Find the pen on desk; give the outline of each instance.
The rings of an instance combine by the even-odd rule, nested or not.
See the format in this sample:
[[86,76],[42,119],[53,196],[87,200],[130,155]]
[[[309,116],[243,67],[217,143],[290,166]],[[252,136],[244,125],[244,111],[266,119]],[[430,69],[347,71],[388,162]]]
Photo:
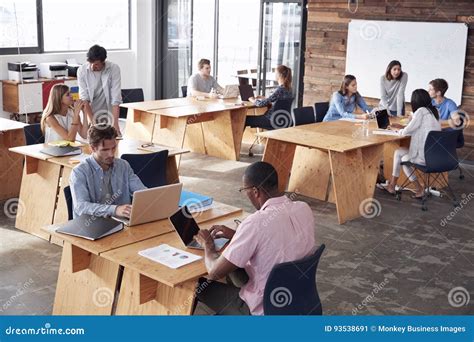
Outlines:
[[241,221],[238,219],[234,219],[234,223],[238,224],[237,225],[241,224]]

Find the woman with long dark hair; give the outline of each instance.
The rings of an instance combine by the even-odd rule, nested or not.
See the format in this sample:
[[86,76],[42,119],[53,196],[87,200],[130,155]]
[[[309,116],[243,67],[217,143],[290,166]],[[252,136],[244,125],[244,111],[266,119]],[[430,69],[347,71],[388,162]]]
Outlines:
[[[325,116],[323,121],[334,121],[342,118],[363,119],[365,120],[369,118],[368,112],[371,110],[357,90],[357,81],[355,76],[351,75],[345,75],[339,91],[333,93],[328,111]],[[363,110],[366,114],[356,114],[354,113],[357,107]]]
[[[425,165],[425,160],[424,149],[427,136],[430,131],[441,131],[441,126],[439,120],[439,115],[437,110],[432,104],[430,95],[425,89],[418,89],[412,92],[411,103],[413,114],[411,121],[402,130],[399,125],[390,127],[397,131],[400,136],[411,136],[409,149],[405,148],[396,149],[394,155],[392,176],[388,185],[385,189],[391,194],[395,194],[395,187],[400,175],[401,163],[408,161],[416,164]],[[414,172],[414,168],[403,164],[404,173],[415,186],[415,193],[414,198],[421,199],[423,196],[423,188],[418,181]]]
[[402,71],[401,63],[397,60],[393,60],[387,66],[385,74],[381,76],[380,82],[381,96],[379,106],[388,110],[391,115],[398,116],[404,115],[405,111],[405,95],[404,97],[405,90],[408,80],[408,74]]
[[[245,126],[256,127],[273,127],[272,122],[274,118],[272,119],[273,107],[276,101],[287,99],[293,99],[292,88],[292,72],[290,68],[284,65],[279,65],[276,69],[275,77],[278,84],[278,86],[272,94],[267,98],[259,96],[258,98],[250,97],[249,101],[253,103],[258,107],[264,107],[270,105],[272,105],[264,115],[256,116],[248,116],[246,119]],[[283,121],[290,123],[291,121],[291,113],[283,113]]]

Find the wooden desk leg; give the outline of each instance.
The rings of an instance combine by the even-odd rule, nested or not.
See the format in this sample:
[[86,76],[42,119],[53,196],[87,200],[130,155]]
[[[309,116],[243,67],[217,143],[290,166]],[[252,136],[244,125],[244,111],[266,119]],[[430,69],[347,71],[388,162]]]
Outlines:
[[24,134],[22,129],[20,130],[13,130],[4,132],[0,132],[0,201],[11,198],[18,198],[20,190],[23,166],[23,156],[19,154],[8,151],[9,148],[24,145]]
[[64,244],[57,284],[53,311],[53,315],[111,315],[119,271],[119,265],[105,259],[99,256],[91,254],[77,247],[73,248],[70,243],[66,242]]
[[195,291],[197,284],[197,280],[189,281],[181,285],[174,287],[170,287],[147,277],[129,268],[125,268],[122,281],[116,312],[117,315],[191,315],[195,296]]
[[[363,204],[370,203],[374,193],[376,180],[380,161],[383,157],[383,145],[377,145],[342,153],[329,151],[332,181],[339,223],[342,224],[349,220],[365,215],[371,214],[363,209],[359,207]],[[375,208],[380,215],[380,208]],[[377,203],[373,202],[374,206]]]
[[205,144],[206,154],[220,158],[231,160],[239,160],[246,115],[246,108],[238,110],[225,111],[214,114],[214,120],[202,122],[203,133]]
[[141,111],[129,108],[127,112],[126,126],[124,136],[128,139],[133,139],[147,142],[151,141],[155,122],[156,115]]
[[268,139],[265,148],[264,152],[263,161],[267,162],[273,165],[276,170],[278,175],[279,185],[279,191],[285,191],[287,187],[289,180],[296,148],[295,144],[288,143],[272,139]]
[[19,229],[47,240],[49,240],[50,234],[40,229],[43,227],[52,224],[56,202],[61,166],[56,164],[50,163],[46,161],[38,160],[37,169],[37,173],[26,174],[26,164],[25,166],[22,179],[19,201],[19,210],[16,216],[15,227]]
[[[56,207],[54,213],[53,224],[59,224],[64,223],[68,221],[68,214],[67,205],[64,194],[64,188],[69,185],[69,179],[72,169],[67,167],[62,167],[61,172],[60,182],[57,196],[57,200]],[[60,246],[64,245],[63,244],[63,240],[51,235],[50,242]]]
[[185,117],[180,118],[166,117],[162,117],[158,115],[154,115],[156,116],[153,133],[152,141],[155,143],[170,146],[182,148],[184,144],[184,138],[186,133],[187,123],[187,118]]
[[167,182],[169,184],[179,183],[179,175],[176,158],[175,156],[169,156],[167,160],[167,168],[166,172]]
[[293,192],[324,201],[326,201],[330,176],[330,166],[328,152],[315,149],[311,149],[301,146],[297,146],[291,172],[291,176],[288,187],[288,191]]

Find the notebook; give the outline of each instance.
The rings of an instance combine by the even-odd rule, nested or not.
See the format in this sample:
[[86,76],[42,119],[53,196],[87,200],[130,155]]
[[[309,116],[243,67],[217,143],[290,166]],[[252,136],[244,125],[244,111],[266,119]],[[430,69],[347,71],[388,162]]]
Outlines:
[[208,196],[207,196],[189,191],[182,190],[181,195],[179,203],[179,207],[187,206],[191,213],[196,212],[204,211],[212,208],[213,202],[213,198]]
[[85,145],[85,144],[78,141],[59,140],[57,141],[53,141],[48,143],[49,146],[64,147],[68,146],[75,147],[81,147]]
[[198,260],[202,259],[202,257],[179,249],[173,247],[166,244],[161,244],[161,245],[144,250],[138,252],[139,255],[147,258],[155,262],[157,262],[172,269],[176,269],[183,266]]
[[123,224],[110,218],[98,217],[86,214],[84,214],[59,226],[56,230],[56,232],[79,237],[91,240],[97,240],[117,232],[123,229]]
[[49,155],[56,157],[66,156],[77,155],[81,154],[81,149],[77,147],[66,146],[64,147],[50,146],[52,147],[46,147],[40,150],[40,152]]

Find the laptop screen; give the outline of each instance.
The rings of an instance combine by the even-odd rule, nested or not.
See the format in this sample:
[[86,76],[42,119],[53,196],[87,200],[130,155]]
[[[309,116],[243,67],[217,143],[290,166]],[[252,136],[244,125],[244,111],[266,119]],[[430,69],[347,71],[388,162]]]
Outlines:
[[375,111],[377,123],[378,124],[378,128],[383,129],[387,129],[387,128],[390,124],[390,122],[387,110],[383,109],[385,110]]
[[199,231],[199,227],[186,206],[184,206],[176,212],[169,218],[172,224],[181,238],[185,245],[191,243],[194,237]]
[[242,101],[249,101],[247,100],[251,97],[254,97],[254,94],[253,89],[251,85],[242,85],[238,87],[240,88],[239,89]]

